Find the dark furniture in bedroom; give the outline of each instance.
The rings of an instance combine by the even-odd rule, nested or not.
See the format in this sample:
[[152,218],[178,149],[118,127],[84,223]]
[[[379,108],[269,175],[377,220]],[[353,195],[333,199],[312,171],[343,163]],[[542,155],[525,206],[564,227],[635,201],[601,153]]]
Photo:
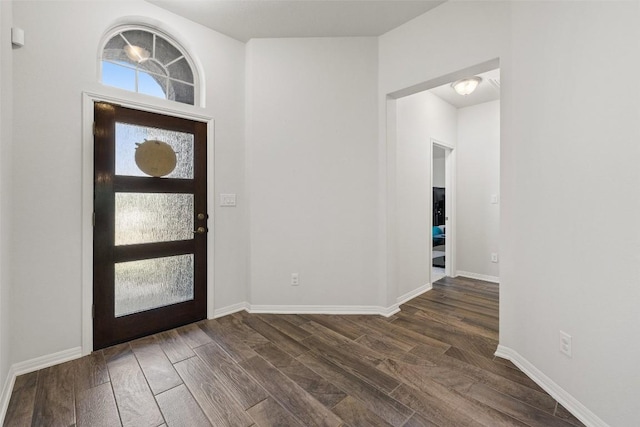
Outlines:
[[[433,223],[432,232],[432,246],[434,251],[445,251],[445,247],[446,235],[443,228],[437,227],[441,225],[444,226],[446,218],[445,205],[445,188],[439,187],[433,187],[433,210],[432,225]],[[445,257],[443,256],[432,258],[432,266],[445,268]]]
[[446,212],[445,211],[445,188],[439,187],[433,187],[433,220],[432,225],[435,226],[445,225]]

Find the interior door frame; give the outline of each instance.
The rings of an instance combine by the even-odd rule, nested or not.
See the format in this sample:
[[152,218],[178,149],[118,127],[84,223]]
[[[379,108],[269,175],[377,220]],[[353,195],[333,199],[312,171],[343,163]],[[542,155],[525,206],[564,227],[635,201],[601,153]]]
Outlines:
[[94,102],[103,102],[120,105],[125,107],[153,113],[162,114],[207,123],[207,198],[210,202],[208,223],[210,231],[207,236],[207,318],[213,318],[214,310],[214,265],[215,207],[214,166],[214,119],[198,112],[198,107],[184,105],[184,109],[176,108],[182,105],[168,107],[160,104],[167,101],[155,103],[143,103],[97,93],[83,92],[82,99],[82,160],[81,235],[81,255],[82,259],[81,278],[82,311],[81,315],[82,339],[82,355],[89,355],[93,350],[93,243],[94,151],[94,137],[93,133],[94,107]]
[[[434,157],[433,152],[435,146],[445,151],[445,213],[446,219],[445,264],[445,275],[449,277],[455,277],[456,273],[456,219],[457,215],[456,210],[456,188],[455,184],[456,168],[456,151],[454,146],[446,142],[431,138],[430,173],[431,171],[429,194],[430,206],[433,206],[433,195],[431,190],[433,186],[433,161]],[[429,271],[430,283],[433,284],[432,271],[432,256],[433,248],[431,244],[429,246],[429,258],[430,266]],[[429,231],[433,226],[433,219],[431,214],[429,221],[430,226]]]

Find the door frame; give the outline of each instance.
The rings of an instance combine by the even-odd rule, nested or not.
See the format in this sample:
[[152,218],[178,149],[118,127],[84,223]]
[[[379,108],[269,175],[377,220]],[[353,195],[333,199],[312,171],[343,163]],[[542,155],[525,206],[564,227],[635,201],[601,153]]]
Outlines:
[[184,110],[157,105],[138,102],[106,95],[88,92],[82,92],[82,141],[81,217],[81,284],[82,311],[81,315],[82,341],[82,355],[89,355],[93,350],[93,249],[94,171],[94,137],[93,133],[94,107],[94,102],[103,102],[120,105],[124,107],[155,113],[178,117],[190,120],[203,122],[207,124],[207,198],[210,204],[209,228],[213,231],[207,234],[207,318],[213,318],[214,308],[213,300],[214,296],[214,271],[215,205],[214,168],[214,119],[193,110],[199,107],[185,106]]
[[[457,215],[455,202],[456,198],[455,178],[456,174],[456,151],[454,146],[446,142],[431,138],[430,167],[430,183],[429,194],[430,206],[433,206],[433,194],[432,190],[434,181],[433,176],[433,148],[437,147],[445,151],[445,201],[446,223],[445,260],[445,275],[449,277],[455,277],[456,269],[456,217]],[[429,246],[429,260],[430,264],[429,273],[430,283],[433,284],[432,275],[432,256],[433,248],[431,244]],[[430,214],[429,224],[430,224],[429,230],[432,230],[433,224],[433,218]]]

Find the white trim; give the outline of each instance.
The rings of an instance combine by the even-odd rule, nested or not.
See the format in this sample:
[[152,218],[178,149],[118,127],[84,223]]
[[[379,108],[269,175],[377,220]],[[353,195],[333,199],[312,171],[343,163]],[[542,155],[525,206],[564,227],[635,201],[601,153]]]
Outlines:
[[381,103],[380,120],[380,131],[379,162],[380,174],[378,178],[379,190],[378,208],[380,221],[378,225],[379,236],[378,247],[381,262],[378,263],[379,282],[379,300],[382,305],[390,304],[397,297],[398,291],[396,276],[397,264],[397,234],[396,189],[397,113],[397,101],[387,98]]
[[0,396],[0,424],[3,424],[13,388],[17,376],[32,372],[82,357],[82,347],[76,347],[55,353],[39,357],[22,362],[17,363],[12,365],[9,369],[5,383]]
[[516,351],[508,347],[499,344],[494,356],[496,356],[511,361],[523,372],[550,395],[559,403],[588,427],[608,427],[610,426],[592,412],[576,399]]
[[169,101],[159,98],[152,97],[116,88],[105,87],[106,91],[117,93],[117,95],[112,95],[89,91],[83,91],[83,106],[87,96],[91,102],[97,101],[102,102],[106,102],[134,109],[155,113],[163,114],[195,121],[212,122],[213,118],[207,115],[202,114],[202,108],[195,106]]
[[55,353],[39,357],[15,364],[10,368],[16,376],[32,372],[82,357],[82,347],[75,347],[70,349],[65,350]]
[[431,144],[434,145],[438,146],[438,147],[446,150],[448,149],[453,151],[456,147],[450,143],[449,142],[445,142],[432,137],[431,139],[430,137]]
[[214,314],[214,303],[215,297],[214,290],[215,274],[214,276],[215,262],[215,238],[216,234],[215,229],[216,221],[215,206],[216,208],[215,175],[215,141],[214,137],[215,133],[215,123],[213,118],[207,118],[207,174],[206,178],[207,182],[207,213],[209,216],[207,227],[214,232],[207,233],[207,317],[212,318]]
[[383,309],[381,306],[381,310],[378,314],[385,317],[390,317],[395,314],[401,311],[399,307],[399,304],[395,304],[391,306]]
[[82,163],[81,186],[82,190],[81,205],[81,258],[82,262],[81,279],[81,296],[82,306],[81,310],[82,351],[83,355],[89,355],[93,349],[93,225],[94,169],[94,151],[93,128],[94,117],[93,104],[100,97],[84,92],[82,99]]
[[[201,114],[201,108],[159,99],[147,101],[125,99],[114,96],[84,91],[82,97],[82,172],[81,185],[82,189],[81,214],[82,221],[81,230],[82,286],[81,290],[82,296],[82,355],[89,355],[93,349],[93,320],[92,316],[93,294],[93,227],[92,223],[93,205],[94,140],[93,136],[94,102],[106,102],[144,111],[162,114],[207,123],[207,193],[209,217],[209,226],[215,225],[215,207],[214,158],[215,143],[214,136],[214,118]],[[214,275],[215,261],[213,239],[215,233],[209,233],[207,237],[207,317],[212,318],[214,314]],[[123,91],[128,97],[141,99],[135,93]]]
[[[298,305],[253,305],[246,302],[242,302],[214,310],[214,316],[209,318],[217,318],[238,312],[243,310],[249,313],[256,314],[341,314],[361,314],[380,315],[385,317],[389,317],[400,311],[399,304],[395,304],[389,307],[373,306],[334,306]],[[431,289],[430,283],[421,287],[411,292],[414,297]]]
[[432,290],[432,284],[428,283],[413,290],[397,298],[397,305],[401,305],[410,300],[428,291]]
[[399,306],[395,304],[390,307],[372,306],[338,306],[330,305],[326,306],[306,305],[248,305],[247,311],[250,313],[277,314],[340,314],[344,315],[349,314],[362,314],[381,315],[385,317],[389,317],[394,314],[400,311]]
[[[445,177],[446,181],[445,196],[446,226],[446,234],[447,238],[445,244],[445,255],[446,259],[445,266],[445,274],[451,277],[457,268],[457,182],[456,178],[457,174],[457,150],[453,148],[447,148],[445,151]],[[440,144],[438,141],[433,143]]]
[[444,75],[403,88],[386,94],[386,97],[393,99],[397,99],[409,96],[414,94],[432,89],[458,80],[466,77],[475,75],[490,71],[500,67],[500,58],[495,58],[478,64]]
[[16,377],[16,375],[12,366],[8,372],[6,380],[0,396],[0,424],[4,425],[4,418],[5,418]]
[[495,276],[486,275],[463,271],[458,270],[457,272],[456,270],[456,276],[460,276],[468,278],[476,279],[494,283],[500,283],[500,281],[499,277]]
[[223,308],[215,309],[213,313],[213,316],[209,316],[209,319],[213,319],[229,315],[238,312],[243,311],[248,311],[249,304],[245,302],[234,304]]
[[[445,222],[446,226],[445,259],[445,276],[451,277],[456,268],[456,232],[457,228],[456,191],[456,150],[454,145],[448,142],[444,142],[434,138],[430,138],[431,145],[430,160],[430,182],[429,191],[434,187],[433,170],[434,158],[433,151],[436,146],[445,151],[445,206],[446,218]],[[433,220],[431,215],[429,222],[430,226],[429,243],[432,239]],[[429,263],[432,258],[432,246],[430,243],[429,256]],[[430,206],[433,206],[432,191],[429,196]],[[430,271],[431,282],[434,282],[433,278]]]

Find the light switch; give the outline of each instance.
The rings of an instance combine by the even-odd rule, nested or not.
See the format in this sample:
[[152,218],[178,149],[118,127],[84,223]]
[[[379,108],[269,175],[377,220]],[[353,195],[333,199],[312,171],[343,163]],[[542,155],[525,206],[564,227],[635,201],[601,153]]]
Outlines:
[[236,205],[236,194],[220,194],[220,205],[224,207],[235,207]]
[[24,30],[20,28],[14,27],[12,28],[11,29],[11,41],[13,45],[17,47],[21,47],[24,46],[25,41],[24,34]]

